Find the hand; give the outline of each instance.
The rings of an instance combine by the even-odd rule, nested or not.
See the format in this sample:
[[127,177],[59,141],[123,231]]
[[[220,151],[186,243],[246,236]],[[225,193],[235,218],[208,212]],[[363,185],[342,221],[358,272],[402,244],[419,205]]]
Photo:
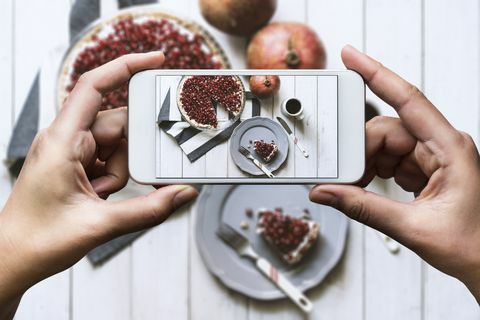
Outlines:
[[[361,74],[372,91],[396,110],[400,118],[378,117],[368,122],[366,128],[366,172],[359,186],[345,185],[320,185],[311,190],[310,199],[315,202],[335,207],[350,217],[385,233],[411,249],[434,267],[461,280],[480,302],[480,169],[479,154],[471,137],[455,129],[419,90],[376,61],[347,45],[342,52],[342,58],[347,68],[354,70]],[[366,191],[361,188],[369,184],[376,175],[385,179],[391,178],[406,191],[414,192],[416,198],[410,203],[394,201]]]
[[81,77],[52,125],[38,134],[32,145],[22,170],[0,217],[0,306],[13,305],[28,288],[39,281],[71,266],[93,248],[117,236],[156,225],[164,221],[173,211],[194,198],[198,193],[191,186],[165,186],[145,196],[116,202],[104,201],[110,194],[124,187],[128,179],[127,158],[127,109],[123,108],[99,112],[103,95],[125,83],[132,75],[140,70],[159,67],[164,61],[163,53],[155,53],[126,55],[85,74]]

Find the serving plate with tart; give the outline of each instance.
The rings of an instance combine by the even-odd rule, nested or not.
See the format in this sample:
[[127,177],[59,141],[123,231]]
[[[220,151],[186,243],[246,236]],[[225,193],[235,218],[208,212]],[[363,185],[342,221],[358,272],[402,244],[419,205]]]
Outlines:
[[[312,203],[309,199],[310,185],[208,185],[203,187],[195,206],[194,237],[202,259],[210,272],[229,288],[255,299],[268,300],[284,298],[285,294],[259,272],[249,260],[242,258],[219,238],[216,233],[221,223],[225,223],[245,236],[258,254],[271,262],[274,267],[291,281],[293,285],[303,292],[317,286],[335,266],[339,261],[344,250],[348,228],[348,220],[344,215],[333,208]],[[267,211],[275,215],[273,219],[268,219]],[[292,236],[291,243],[284,243],[280,240],[286,240]],[[291,224],[291,231],[286,229]]]
[[[69,93],[82,74],[125,54],[154,51],[163,51],[165,55],[164,69],[213,69],[230,68],[230,64],[222,49],[215,39],[202,27],[194,22],[164,11],[159,5],[149,5],[121,10],[113,16],[95,21],[79,34],[64,56],[60,67],[57,85],[57,106],[61,107]],[[106,95],[103,100],[102,109],[108,109],[126,105],[128,100],[126,84],[120,88]]]
[[[256,176],[265,174],[250,160],[240,153],[240,146],[247,148],[254,157],[262,162],[267,169],[272,172],[279,170],[287,158],[289,150],[289,141],[284,129],[276,122],[269,118],[258,116],[245,120],[235,128],[230,139],[230,154],[234,162],[243,172]],[[272,155],[272,150],[266,148],[267,145],[272,145],[275,151]],[[266,146],[259,149],[259,144]],[[258,142],[263,141],[263,143]]]

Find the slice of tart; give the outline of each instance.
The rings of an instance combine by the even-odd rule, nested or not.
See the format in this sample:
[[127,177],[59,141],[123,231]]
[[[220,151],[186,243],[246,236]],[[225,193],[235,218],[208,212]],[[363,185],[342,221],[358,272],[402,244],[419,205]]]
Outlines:
[[218,127],[218,121],[215,106],[221,106],[236,118],[243,109],[244,101],[244,89],[240,79],[236,76],[187,76],[180,82],[177,95],[177,100],[178,106],[184,117],[192,124],[196,127],[214,129]]
[[320,231],[320,226],[317,222],[303,218],[298,218],[284,214],[280,208],[272,210],[261,210],[259,213],[259,219],[257,225],[257,232],[262,235],[265,240],[276,249],[284,261],[289,264],[294,264],[300,261],[315,243]]
[[278,147],[273,140],[270,143],[263,140],[254,140],[253,142],[253,146],[255,151],[264,161],[268,163],[269,162],[277,155],[278,151]]

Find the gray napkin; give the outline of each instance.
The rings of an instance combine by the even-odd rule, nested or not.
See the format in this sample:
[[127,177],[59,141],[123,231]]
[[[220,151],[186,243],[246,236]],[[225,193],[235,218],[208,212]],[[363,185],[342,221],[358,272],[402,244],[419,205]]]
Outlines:
[[[39,124],[39,90],[40,86],[39,79],[39,70],[33,82],[21,113],[12,134],[7,151],[7,156],[6,163],[11,174],[16,177],[20,171],[32,142],[38,130]],[[100,0],[76,0],[72,7],[70,14],[70,38],[71,44],[76,38],[78,34],[82,31],[93,21],[100,17]],[[95,249],[87,255],[93,264],[99,264],[104,262],[130,244],[145,231],[125,235]],[[156,0],[118,0],[119,8],[123,8],[135,5],[148,4],[156,3]]]

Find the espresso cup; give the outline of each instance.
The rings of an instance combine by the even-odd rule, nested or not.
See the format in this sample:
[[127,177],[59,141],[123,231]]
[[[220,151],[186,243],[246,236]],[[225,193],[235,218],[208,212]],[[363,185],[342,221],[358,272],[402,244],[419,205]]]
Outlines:
[[288,98],[282,102],[281,109],[282,114],[283,114],[288,117],[292,117],[301,120],[304,118],[303,107],[301,101],[296,98]]

